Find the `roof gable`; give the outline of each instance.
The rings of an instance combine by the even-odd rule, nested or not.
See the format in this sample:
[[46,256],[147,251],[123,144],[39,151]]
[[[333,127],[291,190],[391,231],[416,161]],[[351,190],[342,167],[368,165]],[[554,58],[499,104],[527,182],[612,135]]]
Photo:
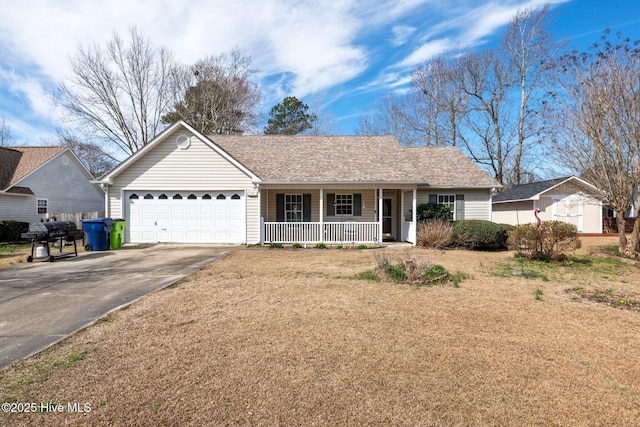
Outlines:
[[259,178],[254,173],[223,150],[206,137],[189,125],[183,121],[178,121],[167,128],[146,145],[137,151],[117,166],[111,171],[103,175],[98,181],[105,184],[113,184],[115,178],[150,152],[164,141],[175,131],[181,127],[185,129],[216,152],[254,180],[259,182]]
[[69,148],[62,146],[54,146],[52,147],[0,147],[0,190],[7,190],[37,170],[58,155]]

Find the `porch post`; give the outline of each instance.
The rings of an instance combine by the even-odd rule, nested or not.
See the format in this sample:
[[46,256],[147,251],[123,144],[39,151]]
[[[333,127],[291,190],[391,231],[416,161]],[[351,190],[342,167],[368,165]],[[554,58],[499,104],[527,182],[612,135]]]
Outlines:
[[412,219],[414,230],[413,242],[413,246],[416,246],[417,240],[417,188],[413,189],[412,211]]
[[324,222],[323,217],[324,207],[324,203],[323,188],[320,188],[319,203],[319,219],[320,227],[319,234],[320,232],[319,240],[320,242],[324,242]]
[[405,197],[404,192],[405,194],[405,191],[401,189],[400,192],[401,195],[400,212],[399,214],[401,218],[400,222],[401,226],[401,231],[399,240],[402,242],[405,241],[405,230],[406,228],[404,211]]
[[381,245],[382,244],[383,238],[383,189],[381,188],[377,191],[379,191],[378,206],[378,240]]

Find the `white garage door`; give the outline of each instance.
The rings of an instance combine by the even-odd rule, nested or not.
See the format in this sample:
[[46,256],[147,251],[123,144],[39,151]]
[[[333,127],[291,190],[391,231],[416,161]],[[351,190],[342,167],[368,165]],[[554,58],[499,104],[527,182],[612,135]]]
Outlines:
[[245,213],[244,192],[240,191],[181,192],[169,191],[137,191],[124,194],[128,204],[127,226],[129,230],[130,241],[135,243],[156,242],[197,243],[244,243],[244,223]]

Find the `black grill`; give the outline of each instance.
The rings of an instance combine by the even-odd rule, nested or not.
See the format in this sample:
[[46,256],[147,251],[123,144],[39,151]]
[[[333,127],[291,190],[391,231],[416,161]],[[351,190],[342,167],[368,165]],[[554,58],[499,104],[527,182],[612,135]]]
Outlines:
[[[27,262],[32,262],[34,258],[34,250],[38,244],[41,244],[44,252],[39,258],[45,258],[51,261],[62,257],[74,255],[77,256],[77,249],[76,240],[84,240],[84,232],[78,229],[75,223],[71,221],[51,221],[49,222],[39,222],[30,224],[28,233],[22,233],[21,237],[27,239],[31,239],[31,256],[27,257]],[[73,252],[63,252],[63,247],[65,242],[73,242]],[[51,252],[50,243],[58,244],[59,252],[54,254]]]

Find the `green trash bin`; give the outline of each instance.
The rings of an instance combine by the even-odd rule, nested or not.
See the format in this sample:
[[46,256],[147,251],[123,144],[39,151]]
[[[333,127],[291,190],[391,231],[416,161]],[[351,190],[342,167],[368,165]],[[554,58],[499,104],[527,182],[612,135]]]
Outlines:
[[121,248],[122,245],[125,226],[125,220],[121,219],[113,219],[113,227],[111,232],[110,241],[110,249],[116,249]]

